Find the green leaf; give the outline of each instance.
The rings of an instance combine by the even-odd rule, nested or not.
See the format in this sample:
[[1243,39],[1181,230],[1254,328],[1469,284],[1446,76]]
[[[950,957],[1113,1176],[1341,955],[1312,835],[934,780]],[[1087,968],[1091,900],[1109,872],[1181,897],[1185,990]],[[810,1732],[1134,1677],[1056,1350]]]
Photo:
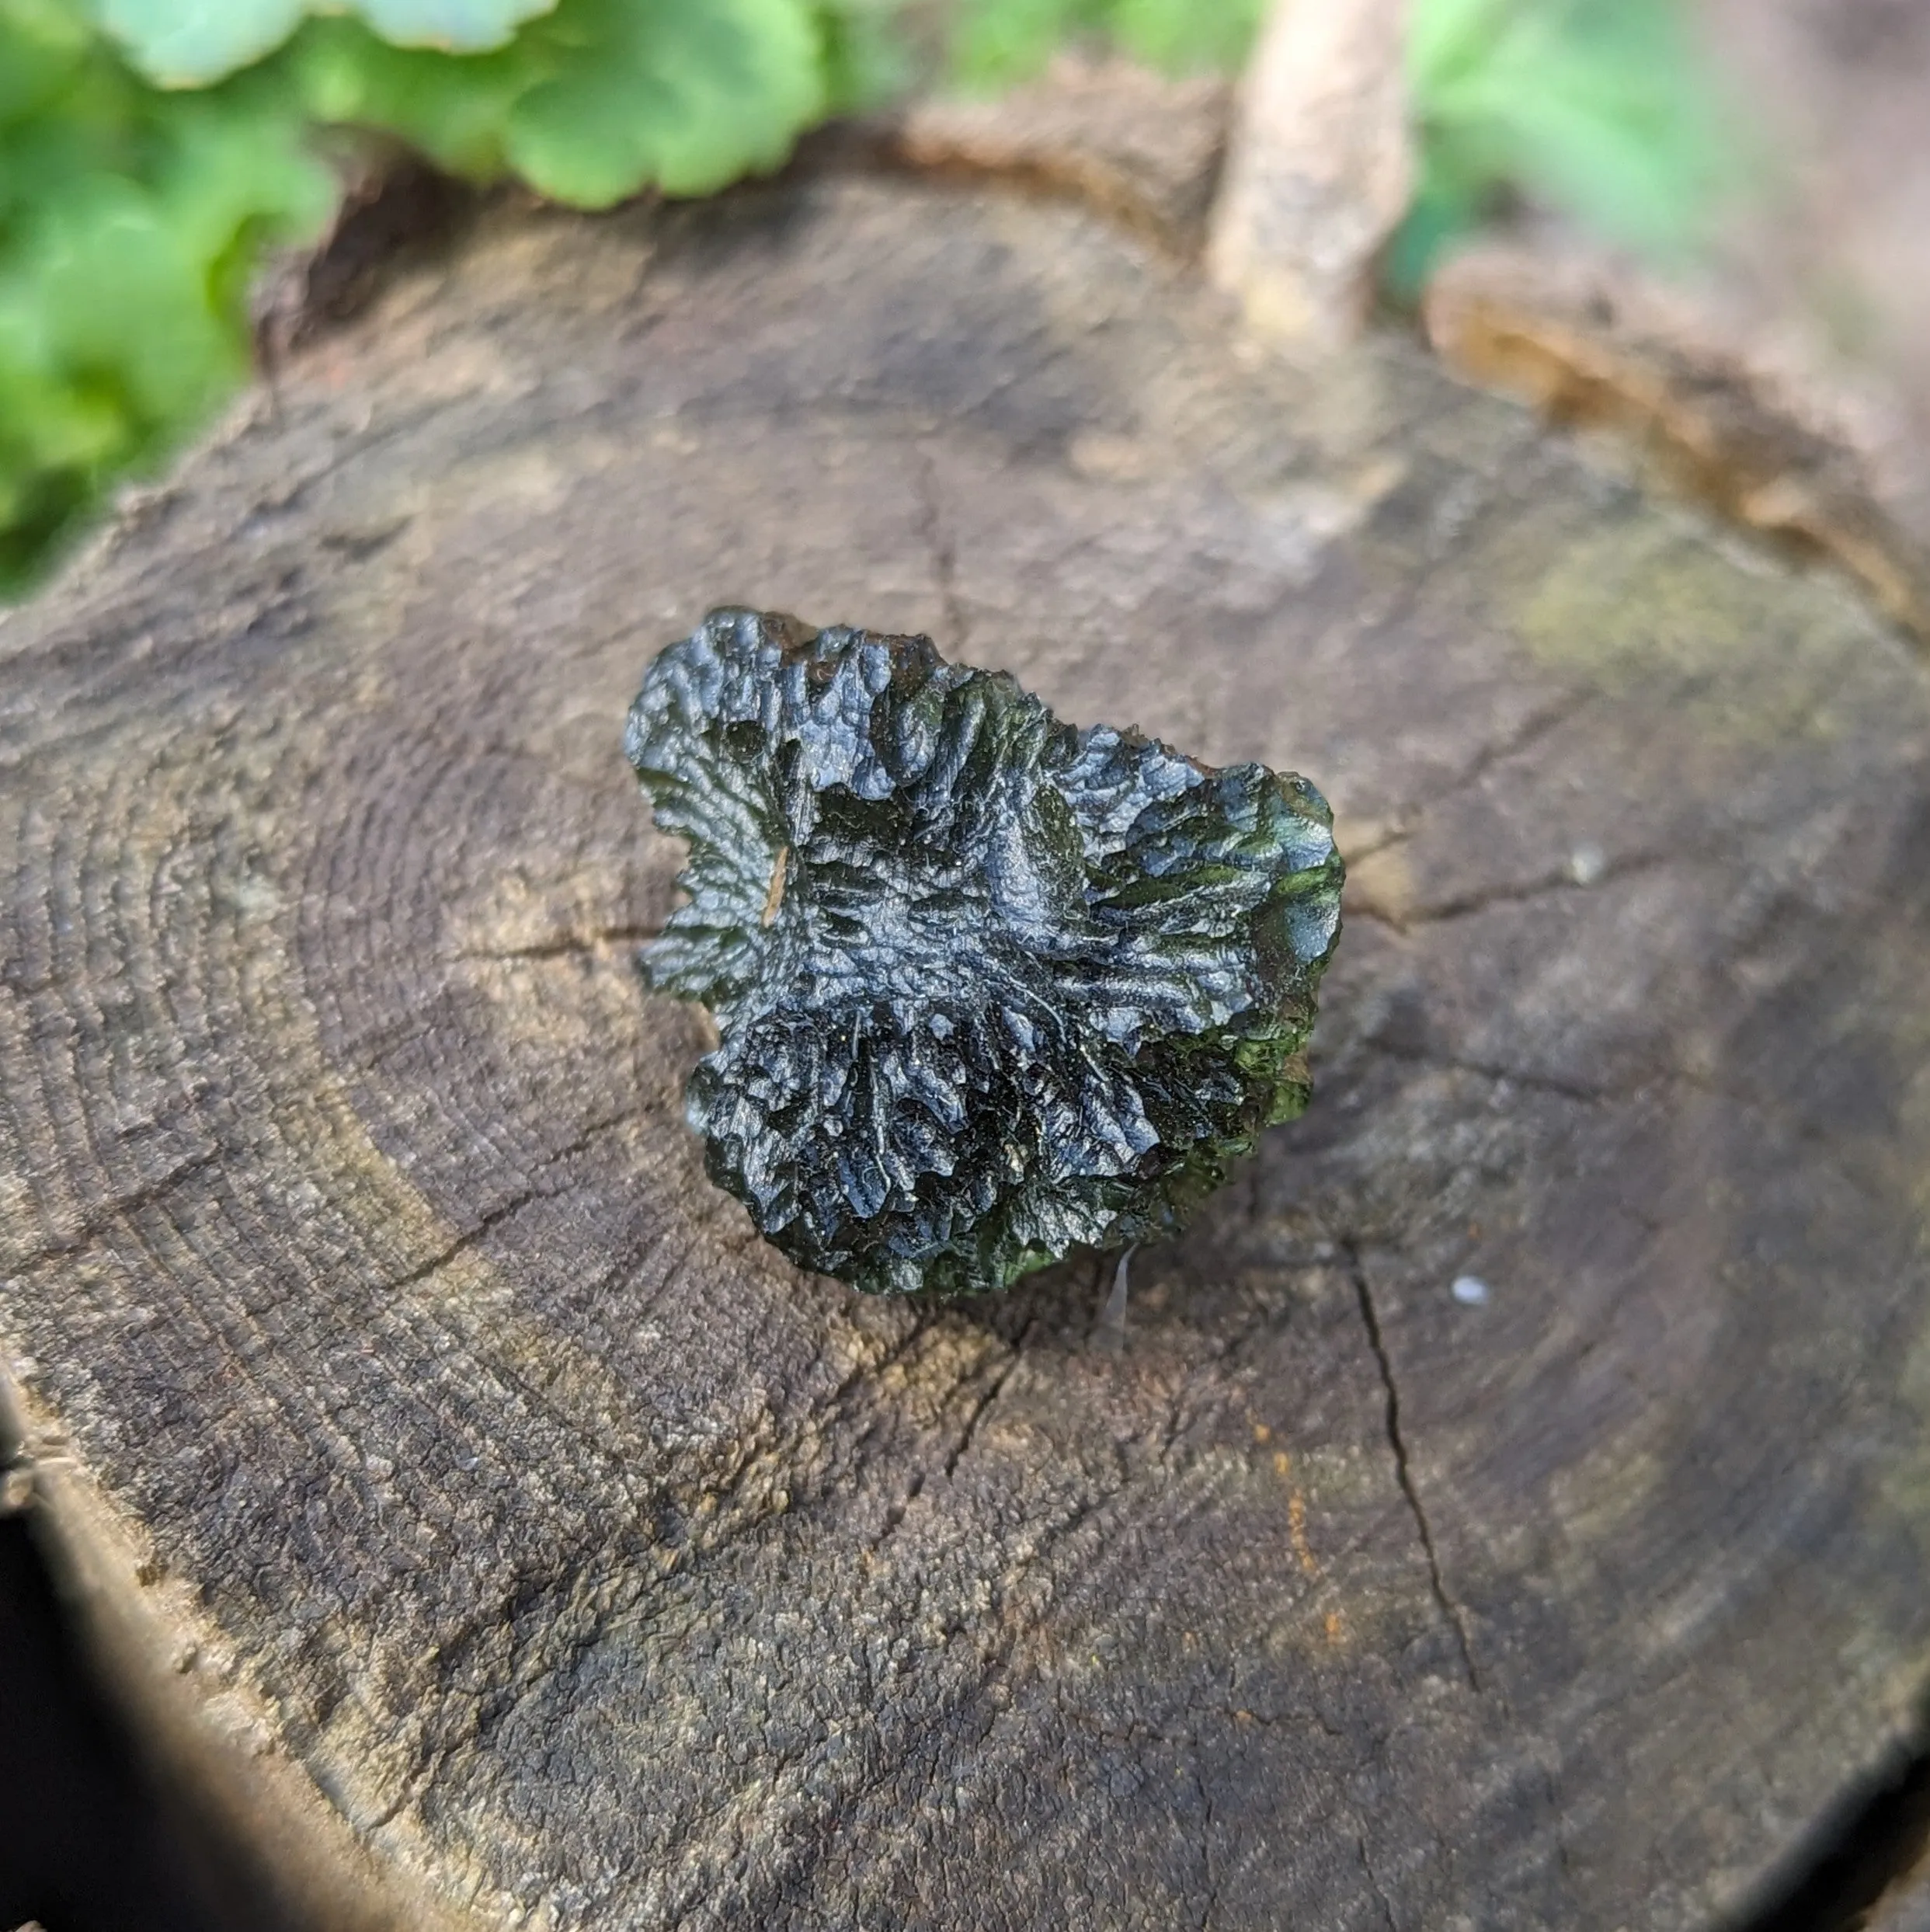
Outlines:
[[87,57],[92,37],[85,23],[57,0],[0,0],[0,131],[5,131],[44,106],[69,85]]
[[1149,65],[1166,72],[1236,71],[1244,63],[1265,10],[1266,0],[1113,0],[1109,29],[1126,52]]
[[515,100],[530,83],[516,48],[481,56],[445,57],[389,47],[354,22],[337,19],[311,23],[281,58],[306,112],[318,122],[380,130],[395,134],[452,172],[482,182],[498,179],[506,171],[502,135]]
[[1472,68],[1479,71],[1510,15],[1517,9],[1518,0],[1411,0],[1406,65],[1417,101],[1436,103],[1456,78]]
[[1710,77],[1698,56],[1680,0],[1416,0],[1409,41],[1409,70],[1421,138],[1423,180],[1409,218],[1389,255],[1387,282],[1397,296],[1415,294],[1436,258],[1511,194],[1559,209],[1606,238],[1662,259],[1683,259],[1695,249],[1730,172],[1730,138]]
[[556,70],[519,100],[508,128],[507,156],[516,172],[544,193],[586,207],[607,206],[650,181],[679,196],[711,193],[745,172],[780,166],[800,133],[826,106],[817,34],[810,13],[795,0],[715,0],[701,8],[682,0],[582,0],[573,37],[531,31],[532,42],[549,38],[557,53]]
[[437,48],[452,52],[482,50],[504,45],[524,22],[550,11],[555,0],[357,0],[353,9],[381,38],[398,46]]
[[100,0],[99,15],[102,25],[125,48],[132,61],[150,79],[165,87],[197,86],[207,84],[259,59],[282,44],[294,30],[303,15],[301,0]]
[[[168,88],[205,85],[260,59],[289,40],[307,12],[340,10],[322,0],[98,0],[100,23],[126,49],[135,64],[155,83]],[[378,37],[396,45],[471,52],[506,44],[520,23],[547,10],[555,0],[349,0],[349,6]]]
[[1483,216],[1486,198],[1481,184],[1455,179],[1444,169],[1427,170],[1407,214],[1385,247],[1379,266],[1382,287],[1395,302],[1410,306],[1417,304],[1431,269],[1456,239],[1476,228]]
[[818,0],[816,9],[827,109],[838,113],[861,112],[881,106],[908,89],[914,76],[911,48],[898,23],[904,0]]
[[450,170],[485,180],[512,172],[550,197],[585,207],[605,207],[652,183],[675,195],[709,193],[750,170],[775,168],[828,104],[819,21],[800,0],[564,0],[554,12],[526,27],[511,45],[493,54],[453,57],[390,48],[350,22],[321,22],[304,30],[290,50],[292,71],[310,110],[318,119],[377,127],[403,137]]
[[949,47],[950,75],[955,82],[972,91],[992,91],[1030,78],[1045,67],[1055,49],[1071,35],[1096,29],[1104,13],[1103,0],[968,0],[958,10]]
[[118,472],[151,461],[230,393],[247,367],[245,281],[263,244],[315,232],[336,193],[333,175],[308,151],[296,103],[273,75],[246,75],[203,94],[162,94],[144,85],[97,38],[75,32],[74,15],[23,0],[0,0],[0,583],[19,580]]
[[[905,71],[892,26],[899,0],[569,0],[508,37],[542,0],[356,0],[356,16],[307,20],[303,0],[95,0],[151,71],[179,81],[221,71],[297,29],[280,51],[213,86],[155,90],[73,0],[0,0],[0,586],[19,585],[116,475],[154,461],[237,385],[247,368],[246,287],[265,246],[317,232],[338,193],[335,179],[307,145],[315,123],[346,124],[398,135],[451,169],[485,180],[514,173],[555,198],[601,206],[650,184],[693,194],[783,161],[801,131],[830,110],[876,100]],[[390,43],[391,40],[507,43],[462,55]]]
[[964,0],[956,12],[949,49],[950,75],[954,82],[971,90],[993,89],[1032,77],[1069,40],[1085,40],[1111,45],[1149,66],[1171,73],[1235,70],[1245,61],[1267,0]]

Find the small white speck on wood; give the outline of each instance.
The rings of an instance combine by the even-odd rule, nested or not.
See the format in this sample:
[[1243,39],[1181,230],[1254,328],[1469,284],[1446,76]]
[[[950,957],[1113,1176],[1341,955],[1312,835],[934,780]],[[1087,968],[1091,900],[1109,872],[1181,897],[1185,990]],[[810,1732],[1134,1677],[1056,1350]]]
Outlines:
[[1567,868],[1570,877],[1575,884],[1585,887],[1598,883],[1605,875],[1607,866],[1606,855],[1600,846],[1591,842],[1577,845],[1570,855]]
[[1458,1303],[1468,1307],[1485,1306],[1490,1300],[1490,1290],[1487,1283],[1480,1278],[1471,1275],[1463,1275],[1455,1279],[1452,1284],[1451,1293]]

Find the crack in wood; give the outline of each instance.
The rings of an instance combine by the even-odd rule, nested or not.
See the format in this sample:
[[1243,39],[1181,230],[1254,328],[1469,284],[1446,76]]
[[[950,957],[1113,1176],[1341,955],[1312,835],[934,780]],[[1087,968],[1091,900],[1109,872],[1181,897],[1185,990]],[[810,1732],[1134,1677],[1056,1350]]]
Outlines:
[[586,933],[569,932],[520,946],[467,950],[450,956],[457,960],[502,962],[596,954],[605,947],[628,942],[644,943],[659,937],[662,927],[649,924],[628,924],[594,929]]
[[1380,1038],[1369,1037],[1360,1043],[1366,1051],[1407,1064],[1450,1072],[1465,1073],[1492,1082],[1553,1095],[1584,1105],[1598,1105],[1632,1098],[1647,1084],[1660,1083],[1668,1077],[1661,1074],[1626,1089],[1588,1084],[1490,1063],[1430,1053],[1421,1049],[1403,1046]]
[[1397,1482],[1414,1521],[1427,1563],[1431,1594],[1454,1635],[1469,1688],[1478,1695],[1483,1688],[1462,1613],[1446,1589],[1431,1529],[1414,1481],[1400,1425],[1399,1392],[1373,1300],[1370,1283],[1357,1246],[1350,1241],[1340,1244],[1348,1263],[1368,1343],[1377,1364],[1386,1400],[1386,1432],[1394,1460]]
[[1386,1932],[1399,1932],[1390,1902],[1374,1870],[1368,1852],[1365,1833],[1357,1833],[1354,1843],[1358,1858],[1374,1899],[1379,1908]]
[[553,1198],[550,1190],[533,1185],[536,1177],[586,1149],[601,1134],[642,1116],[649,1109],[632,1106],[587,1125],[572,1140],[536,1161],[524,1177],[525,1185],[509,1199],[483,1213],[473,1225],[435,1254],[382,1285],[388,1293],[416,1285],[432,1276],[477,1244],[493,1229],[538,1199]]
[[157,1206],[193,1175],[219,1163],[224,1150],[214,1147],[187,1157],[164,1172],[105,1203],[101,1210],[82,1222],[73,1234],[43,1244],[27,1252],[13,1264],[20,1274],[31,1273],[51,1263],[86,1253],[113,1226],[125,1221],[144,1208]]
[[1394,920],[1382,914],[1382,921],[1403,931],[1417,926],[1444,923],[1477,914],[1501,905],[1521,903],[1557,894],[1595,891],[1609,882],[1660,869],[1679,860],[1683,854],[1634,854],[1607,861],[1601,870],[1584,883],[1565,867],[1526,880],[1507,882],[1475,889],[1434,905],[1418,907]]
[[1344,855],[1350,863],[1362,861],[1411,839],[1429,813],[1478,785],[1494,768],[1527,751],[1590,708],[1600,694],[1588,690],[1567,696],[1531,714],[1515,731],[1477,749],[1464,768],[1429,798],[1396,809],[1381,837]]
[[982,1419],[1021,1364],[1026,1338],[1035,1325],[1029,1321],[1015,1342],[1010,1360],[1000,1369],[973,1407],[957,1443],[946,1459],[944,1473],[948,1481],[969,1449]]
[[1201,1808],[1201,1854],[1204,1889],[1204,1897],[1198,1932],[1208,1932],[1219,1905],[1219,1888],[1214,1870],[1212,1843],[1215,1826],[1214,1810],[1209,1788],[1201,1768],[1199,1742],[1196,1735],[1191,1741],[1195,1781]]

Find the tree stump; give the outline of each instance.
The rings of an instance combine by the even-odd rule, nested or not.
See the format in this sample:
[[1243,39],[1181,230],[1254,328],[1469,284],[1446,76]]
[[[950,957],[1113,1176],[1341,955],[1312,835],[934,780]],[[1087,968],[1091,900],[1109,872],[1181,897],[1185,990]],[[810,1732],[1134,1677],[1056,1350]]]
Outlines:
[[[1,635],[0,1342],[40,1513],[155,1735],[255,1834],[319,1923],[538,1927],[1704,1927],[1759,1899],[1915,1732],[1929,1666],[1930,687],[1922,663],[1829,578],[1803,576],[1631,486],[1389,336],[1310,378],[1247,348],[1194,274],[1073,207],[836,174],[602,220],[503,208],[327,340]],[[1353,870],[1306,1119],[1274,1133],[1184,1240],[1139,1255],[1124,1355],[1090,1345],[1104,1281],[1076,1260],[983,1302],[868,1301],[789,1269],[707,1180],[679,1103],[701,1017],[641,990],[631,956],[669,908],[677,851],[649,830],[618,736],[648,656],[727,600],[934,635],[949,655],[1013,671],[1070,721],[1134,722],[1201,757],[1295,767],[1330,792]]]

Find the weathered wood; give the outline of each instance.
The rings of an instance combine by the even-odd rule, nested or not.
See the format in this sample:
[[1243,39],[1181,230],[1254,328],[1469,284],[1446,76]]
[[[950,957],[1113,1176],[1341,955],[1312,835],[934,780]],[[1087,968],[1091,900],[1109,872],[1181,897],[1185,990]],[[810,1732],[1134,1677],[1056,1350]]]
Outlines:
[[[1930,697],[1922,665],[1834,582],[1800,577],[1587,468],[1514,409],[1455,388],[1408,345],[1372,343],[1313,385],[1236,347],[1224,307],[1186,275],[1075,211],[898,184],[826,181],[600,221],[506,212],[330,342],[0,637],[5,944],[0,973],[0,1352],[45,1517],[180,1749],[377,1921],[610,1927],[1699,1927],[1754,1896],[1907,1730],[1930,1662],[1930,1325],[1924,1223],[1930,1152]],[[1306,1119],[1277,1133],[1185,1241],[1140,1256],[1125,1356],[1087,1347],[1100,1285],[1075,1265],[982,1306],[868,1303],[789,1270],[707,1183],[676,1102],[700,1022],[638,989],[628,954],[666,910],[675,854],[648,830],[617,737],[647,654],[726,598],[908,629],[1021,676],[1069,719],[1133,719],[1206,757],[1293,764],[1329,786],[1356,865]]]
[[1450,367],[1484,387],[1521,398],[1562,424],[1617,434],[1654,476],[1800,558],[1826,559],[1845,572],[1892,620],[1930,646],[1930,543],[1911,533],[1869,413],[1855,410],[1841,388],[1800,360],[1779,371],[1756,329],[1597,254],[1495,244],[1462,251],[1431,279],[1425,296],[1424,320],[1431,343]]
[[1211,279],[1238,297],[1250,325],[1281,347],[1313,359],[1351,343],[1361,333],[1373,303],[1378,261],[1411,203],[1416,172],[1414,122],[1407,78],[1408,0],[1274,0],[1245,75],[1205,255]]
[[1073,199],[1181,256],[1195,255],[1201,245],[1225,148],[1231,106],[1228,83],[1209,75],[1168,81],[1125,59],[1066,53],[1057,57],[1045,76],[993,96],[930,96],[910,103],[878,144],[885,155],[906,162],[927,177],[996,182],[1002,192],[1028,191]]
[[1914,1880],[1885,1897],[1869,1920],[1869,1932],[1930,1932],[1930,1873],[1919,1873]]

